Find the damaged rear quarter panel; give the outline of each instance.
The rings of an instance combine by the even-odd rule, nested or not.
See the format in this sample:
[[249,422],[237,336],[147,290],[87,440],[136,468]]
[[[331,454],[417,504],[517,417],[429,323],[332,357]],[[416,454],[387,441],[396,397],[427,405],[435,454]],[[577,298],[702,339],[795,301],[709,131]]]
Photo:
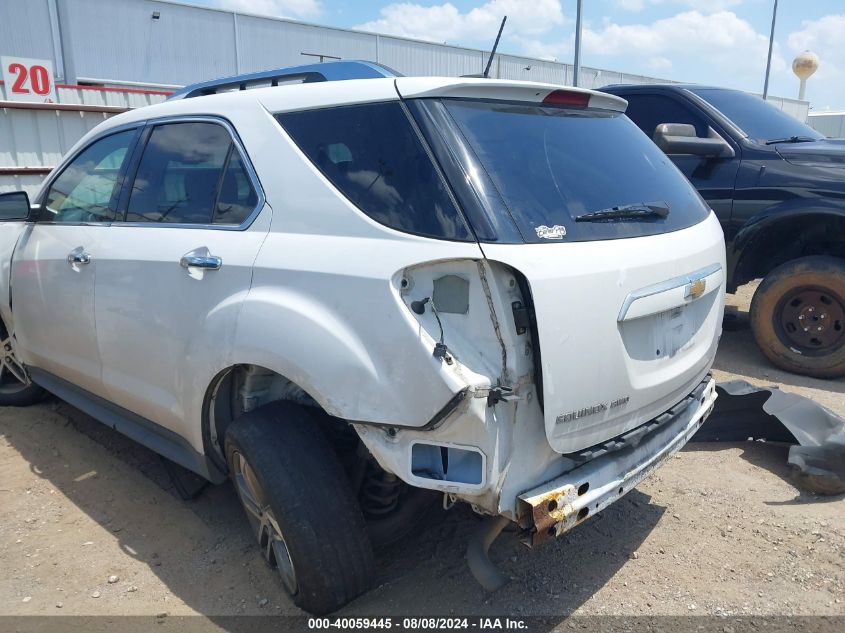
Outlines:
[[[434,343],[401,300],[396,283],[396,272],[434,254],[432,246],[388,240],[270,233],[256,263],[252,288],[239,317],[236,362],[257,364],[280,373],[306,391],[331,415],[352,421],[414,427],[424,426],[466,384],[460,377],[444,369],[432,355]],[[478,256],[477,244],[459,247],[469,256]]]
[[[476,387],[473,394],[435,428],[426,430],[398,429],[392,434],[373,426],[356,425],[359,435],[384,468],[395,473],[413,485],[443,491],[472,504],[481,511],[515,518],[517,495],[535,482],[551,479],[573,463],[552,451],[546,439],[533,374],[533,348],[529,333],[517,334],[511,305],[523,299],[513,271],[503,265],[481,260],[474,262],[443,262],[418,266],[405,271],[408,287],[401,292],[406,302],[428,296],[435,280],[447,275],[459,275],[469,280],[469,300],[467,313],[439,312],[445,340],[454,359],[451,369]],[[472,486],[445,480],[423,479],[414,476],[411,469],[412,446],[416,443],[434,443],[442,446],[475,447],[485,455],[484,486]],[[439,330],[432,309],[417,317],[424,330],[438,336]],[[488,402],[490,387],[509,387],[512,391],[507,400]]]
[[450,242],[403,233],[375,222],[344,197],[301,152],[268,111],[254,115],[263,121],[264,140],[255,143],[254,163],[273,214],[270,230],[255,262],[251,289],[239,315],[233,364],[253,364],[272,369],[298,385],[329,413],[348,420],[416,427],[425,425],[465,384],[442,369],[432,354],[432,343],[400,299],[397,274],[406,268],[428,261],[482,258],[482,252],[476,242]]

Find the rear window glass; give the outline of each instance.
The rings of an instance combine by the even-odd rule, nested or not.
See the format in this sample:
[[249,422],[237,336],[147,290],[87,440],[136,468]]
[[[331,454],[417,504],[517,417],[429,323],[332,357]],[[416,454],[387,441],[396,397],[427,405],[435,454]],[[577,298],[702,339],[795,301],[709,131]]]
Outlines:
[[455,207],[443,182],[399,103],[391,102],[277,114],[277,119],[301,149],[335,187],[357,207],[376,221],[397,230],[432,237],[466,241],[473,239],[461,215]]
[[[622,238],[662,233],[689,227],[705,219],[709,211],[698,194],[666,156],[622,113],[562,109],[534,104],[453,100],[442,100],[504,202],[506,208],[526,242],[575,241]],[[610,218],[599,221],[575,221],[577,216],[622,206],[642,204],[668,206],[670,212],[664,217]]]

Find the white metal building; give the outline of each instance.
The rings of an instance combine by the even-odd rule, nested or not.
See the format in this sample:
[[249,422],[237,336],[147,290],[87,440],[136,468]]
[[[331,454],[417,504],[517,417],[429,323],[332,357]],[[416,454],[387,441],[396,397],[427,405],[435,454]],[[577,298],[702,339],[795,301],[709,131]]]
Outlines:
[[808,120],[809,125],[822,134],[831,138],[845,138],[845,112],[840,111],[836,112],[819,112],[809,113]]
[[[0,56],[52,60],[56,80],[58,104],[13,104],[8,98],[8,86],[2,86],[0,109],[0,191],[23,188],[32,191],[70,145],[104,116],[166,98],[166,92],[185,84],[218,77],[338,58],[377,61],[406,75],[438,75],[455,76],[482,72],[490,51],[467,48],[185,5],[167,0],[0,0]],[[490,73],[492,77],[532,80],[569,85],[572,81],[572,64],[501,54],[495,56]],[[666,80],[582,66],[580,85],[595,88],[614,83],[649,83]],[[807,116],[807,103],[774,97],[770,101],[802,120]]]

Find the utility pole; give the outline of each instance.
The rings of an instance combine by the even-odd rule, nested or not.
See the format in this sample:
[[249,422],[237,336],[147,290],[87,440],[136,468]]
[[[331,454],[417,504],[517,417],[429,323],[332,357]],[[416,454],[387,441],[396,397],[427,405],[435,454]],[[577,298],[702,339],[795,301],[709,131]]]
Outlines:
[[763,93],[763,99],[767,99],[770,72],[775,30],[777,10],[778,6],[778,0],[774,0],[772,20],[767,62]]
[[581,39],[582,25],[582,0],[577,0],[576,11],[575,49],[574,54],[573,86],[578,87],[579,82],[580,68]]

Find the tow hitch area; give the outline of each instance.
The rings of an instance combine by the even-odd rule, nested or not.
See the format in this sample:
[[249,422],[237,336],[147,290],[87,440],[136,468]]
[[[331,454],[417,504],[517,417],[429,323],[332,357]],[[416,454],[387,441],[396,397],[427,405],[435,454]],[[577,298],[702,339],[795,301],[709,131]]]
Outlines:
[[[532,546],[562,534],[627,493],[670,456],[690,441],[744,441],[752,439],[791,443],[788,460],[796,469],[798,484],[819,494],[839,494],[845,492],[845,421],[831,411],[807,398],[771,387],[760,388],[743,381],[730,381],[718,385],[708,376],[685,400],[635,432],[582,452],[586,462],[567,473],[518,497],[518,522],[524,543]],[[502,517],[488,517],[470,539],[467,556],[471,572],[484,588],[492,592],[507,583],[507,579],[486,556],[489,547],[509,521]]]
[[523,541],[530,546],[537,545],[550,538],[559,536],[587,518],[617,500],[651,473],[665,459],[680,449],[698,429],[712,409],[716,397],[715,382],[708,376],[694,391],[670,410],[639,428],[590,450],[588,460],[568,473],[524,493],[518,497],[519,526],[523,529]]

